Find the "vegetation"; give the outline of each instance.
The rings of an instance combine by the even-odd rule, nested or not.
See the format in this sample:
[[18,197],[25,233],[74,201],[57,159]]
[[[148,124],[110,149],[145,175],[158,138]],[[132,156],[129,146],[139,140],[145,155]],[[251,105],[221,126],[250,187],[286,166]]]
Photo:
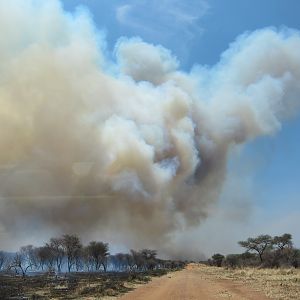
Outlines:
[[34,276],[10,276],[0,273],[0,299],[98,299],[104,296],[117,296],[133,289],[137,284],[146,283],[154,276],[160,276],[166,274],[167,270],[158,270],[143,272],[73,272],[54,276],[49,273],[37,274]]
[[[231,268],[225,267],[221,268],[213,266],[208,267],[204,265],[199,265],[199,270],[202,279],[206,279],[210,282],[219,281],[224,279],[227,281],[233,281],[237,283],[233,285],[234,287],[241,286],[246,286],[250,288],[254,291],[262,291],[271,299],[285,300],[300,299],[300,269],[290,268],[259,268],[255,267]],[[222,295],[224,298],[228,299],[235,298],[230,296],[230,290],[227,290],[227,293]],[[248,299],[255,299],[254,295]],[[236,299],[245,299],[242,296]]]
[[224,255],[217,253],[218,254],[214,254],[212,257],[212,264],[218,267],[221,267],[223,261],[225,257],[224,256]]
[[300,250],[293,247],[292,238],[291,234],[286,233],[280,236],[260,235],[256,237],[249,237],[247,240],[238,242],[239,245],[246,249],[246,252],[239,254],[230,254],[225,257],[220,254],[214,254],[209,261],[209,265],[219,266],[225,266],[233,268],[240,267],[254,267],[256,266],[269,268],[290,267],[298,268],[300,265]]
[[296,249],[293,245],[291,234],[286,233],[280,236],[260,235],[256,237],[250,237],[243,241],[239,241],[238,244],[247,251],[241,254],[229,254],[226,256],[218,253],[213,255],[208,261],[210,268],[204,265],[200,265],[201,273],[202,278],[206,278],[211,281],[217,279],[228,279],[242,283],[256,290],[261,290],[269,297],[273,299],[300,299],[300,249]]
[[258,237],[254,238],[249,238],[245,241],[239,241],[238,243],[243,247],[247,249],[247,251],[256,251],[259,256],[260,261],[262,262],[263,260],[263,255],[266,250],[271,249],[273,242],[273,240],[271,236],[269,235],[259,235]]
[[109,245],[103,242],[91,241],[86,247],[82,244],[78,236],[74,235],[63,235],[62,237],[56,238],[51,238],[44,246],[36,247],[29,245],[21,247],[19,251],[11,255],[0,250],[0,271],[13,271],[17,275],[26,276],[27,272],[50,272],[54,273],[69,272],[88,272],[113,271],[146,271],[162,269],[174,269],[184,267],[184,262],[164,260],[157,258],[157,252],[151,249],[131,250],[130,253],[118,253],[114,255],[110,255],[109,250]]
[[[91,241],[87,245],[83,245],[79,237],[75,235],[64,235],[60,237],[52,238],[42,246],[38,247],[31,245],[23,246],[15,253],[0,252],[0,299],[6,299],[12,297],[26,297],[36,299],[40,298],[47,299],[52,298],[61,299],[91,297],[114,296],[131,290],[136,283],[147,282],[153,276],[161,276],[172,270],[177,270],[183,268],[187,262],[158,259],[156,250],[150,249],[132,250],[128,253],[122,253],[110,254],[108,244],[101,241]],[[267,280],[269,285],[280,291],[284,285],[288,288],[293,287],[293,282],[285,282],[290,278],[299,284],[299,273],[296,269],[300,264],[300,250],[294,247],[291,234],[286,233],[280,236],[260,235],[256,237],[250,237],[244,241],[238,241],[239,245],[247,251],[241,254],[229,254],[225,256],[219,253],[214,254],[208,262],[213,268],[204,269],[204,273],[208,275],[218,269],[234,279],[243,280],[242,274],[246,274],[244,277],[254,281],[263,286],[263,281]],[[271,268],[283,268],[287,271],[282,270],[278,277],[276,272],[266,271]],[[299,291],[295,288],[293,294],[289,293],[291,299],[298,299]],[[282,280],[281,285],[277,286],[278,280]],[[274,274],[269,277],[264,274]]]
[[35,247],[31,245],[23,246],[17,253],[7,253],[0,250],[0,299],[7,299],[13,297],[26,297],[34,299],[69,299],[88,297],[114,296],[132,289],[134,284],[146,282],[153,276],[160,276],[165,274],[169,271],[181,269],[185,266],[184,262],[158,259],[156,251],[151,249],[133,250],[128,253],[118,253],[112,256],[109,252],[109,244],[99,241],[92,241],[85,246],[81,242],[79,237],[75,235],[64,235],[57,238],[52,238],[41,247]]

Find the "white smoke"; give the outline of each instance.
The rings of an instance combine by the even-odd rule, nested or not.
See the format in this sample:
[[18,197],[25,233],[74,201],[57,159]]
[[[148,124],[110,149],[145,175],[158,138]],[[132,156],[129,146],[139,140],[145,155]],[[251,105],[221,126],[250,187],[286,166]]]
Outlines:
[[116,60],[114,64],[104,57],[105,44],[86,12],[71,14],[64,12],[59,1],[29,1],[13,0],[0,2],[0,234],[8,236],[37,224],[40,231],[52,227],[63,232],[123,232],[125,239],[138,246],[157,246],[179,228],[199,224],[217,201],[226,175],[227,156],[231,148],[260,136],[273,134],[280,129],[281,121],[295,112],[300,103],[300,35],[298,31],[287,29],[279,31],[269,28],[241,35],[222,56],[220,62],[212,68],[197,66],[188,73],[179,70],[179,63],[168,49],[146,43],[139,39],[120,39],[115,48]]

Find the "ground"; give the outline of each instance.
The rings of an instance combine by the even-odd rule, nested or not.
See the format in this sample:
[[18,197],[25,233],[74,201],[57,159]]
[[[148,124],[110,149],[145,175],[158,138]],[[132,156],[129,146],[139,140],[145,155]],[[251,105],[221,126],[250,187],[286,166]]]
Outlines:
[[274,299],[290,300],[295,299],[300,299],[300,269],[264,269],[252,268],[236,269],[212,267],[201,264],[189,264],[184,270],[166,273],[162,271],[157,271],[145,273],[113,273],[109,274],[97,273],[74,273],[65,278],[55,278],[44,275],[24,278],[18,277],[0,277],[0,299],[54,299],[109,300],[191,300],[198,299],[202,300],[219,299],[251,299],[255,300]]
[[135,290],[117,299],[120,300],[156,300],[160,299],[167,300],[188,300],[199,299],[203,300],[216,299],[253,299],[257,300],[270,299],[280,299],[285,300],[296,299],[300,299],[300,269],[259,269],[255,268],[235,269],[228,269],[195,264],[189,264],[185,270],[169,274],[160,278],[153,279],[150,283],[141,286]]

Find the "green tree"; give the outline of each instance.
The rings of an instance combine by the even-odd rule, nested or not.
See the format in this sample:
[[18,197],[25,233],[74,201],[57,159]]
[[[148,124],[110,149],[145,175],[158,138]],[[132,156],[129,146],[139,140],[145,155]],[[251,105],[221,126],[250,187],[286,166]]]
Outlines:
[[223,261],[225,257],[223,257],[225,256],[219,253],[217,253],[213,255],[212,258],[213,265],[218,266],[216,267],[221,267]]
[[239,241],[238,244],[243,247],[247,249],[247,251],[253,251],[258,253],[261,263],[263,260],[263,255],[266,250],[272,247],[273,240],[271,236],[269,235],[260,235],[254,238],[249,237],[246,241]]
[[292,240],[292,235],[287,233],[284,234],[280,236],[274,236],[272,244],[279,250],[283,250],[287,248],[292,248],[293,245]]

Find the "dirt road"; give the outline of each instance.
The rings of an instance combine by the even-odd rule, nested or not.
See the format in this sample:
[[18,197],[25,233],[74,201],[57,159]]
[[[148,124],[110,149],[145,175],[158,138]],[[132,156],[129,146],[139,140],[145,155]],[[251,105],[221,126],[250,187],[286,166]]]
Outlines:
[[119,300],[190,300],[199,299],[203,300],[218,299],[238,299],[240,300],[245,299],[262,300],[269,299],[263,293],[255,291],[248,287],[240,283],[234,282],[230,280],[225,280],[208,278],[202,275],[201,268],[194,265],[190,265],[182,271],[175,272],[162,277],[153,279],[150,283],[139,287],[135,290],[119,298]]

